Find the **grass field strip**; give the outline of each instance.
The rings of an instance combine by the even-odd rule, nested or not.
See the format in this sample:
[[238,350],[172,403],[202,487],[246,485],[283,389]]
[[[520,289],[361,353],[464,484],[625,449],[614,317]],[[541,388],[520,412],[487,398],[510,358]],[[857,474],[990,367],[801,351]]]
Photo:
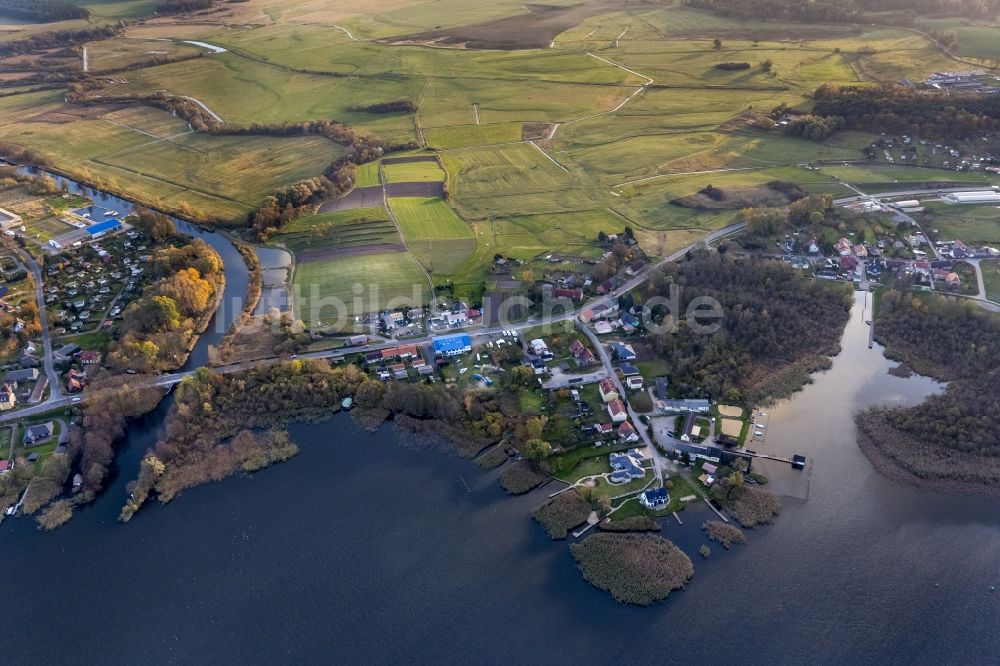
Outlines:
[[379,175],[381,182],[383,201],[383,205],[390,219],[395,227],[400,239],[409,255],[424,276],[432,292],[434,287],[433,280],[426,268],[413,252],[409,246],[406,236],[393,211],[389,203],[389,199],[387,189],[387,176],[385,172],[384,165],[380,161],[379,166]]
[[534,141],[527,141],[538,150],[547,158],[566,173],[569,173],[569,170],[562,164],[544,150]]
[[774,165],[766,166],[742,167],[735,167],[707,170],[659,174],[612,185],[612,189],[661,178],[718,173],[772,169],[776,167]]
[[621,109],[651,84],[653,83],[653,79],[621,65],[591,53],[587,51],[586,55],[613,66],[645,80],[643,84],[637,87],[635,91],[614,108],[608,111],[600,112],[573,119],[560,124],[556,123],[546,140],[550,140],[555,137],[556,132],[561,125],[574,123],[593,118],[614,113]]
[[100,120],[110,124],[128,129],[150,137],[157,140],[161,140],[164,138],[145,130],[122,123],[102,117]]
[[[172,140],[179,137],[195,133],[195,130],[189,128],[189,130],[165,137],[129,148],[123,150],[115,153],[109,153],[101,157],[107,157],[126,154],[130,152],[166,141],[173,142]],[[196,148],[177,143],[176,146],[194,152],[203,153],[205,152]]]

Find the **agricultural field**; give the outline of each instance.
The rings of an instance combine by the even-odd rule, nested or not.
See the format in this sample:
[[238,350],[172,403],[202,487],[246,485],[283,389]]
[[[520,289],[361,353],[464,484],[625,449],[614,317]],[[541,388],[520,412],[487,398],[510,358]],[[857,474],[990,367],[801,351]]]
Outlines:
[[377,311],[396,299],[399,304],[425,304],[430,298],[428,282],[416,262],[407,252],[393,252],[342,256],[332,259],[300,263],[296,266],[293,284],[293,305],[295,316],[311,323],[320,321],[329,326],[339,317],[352,316],[366,312]]
[[387,183],[434,182],[440,182],[444,180],[446,175],[444,171],[436,162],[423,161],[421,162],[397,163],[385,164],[383,167]]
[[929,226],[937,229],[937,237],[942,240],[961,240],[971,246],[984,245],[1000,245],[1000,208],[994,205],[957,205],[936,201],[923,203],[929,213],[923,221]]
[[389,199],[389,203],[409,248],[415,258],[428,270],[437,276],[454,275],[475,250],[477,241],[472,228],[453,211],[441,198],[398,197]]
[[381,179],[379,171],[379,164],[376,160],[362,165],[358,167],[356,175],[356,181],[355,185],[360,188],[377,186],[381,184]]
[[389,204],[406,239],[443,239],[471,237],[472,231],[466,222],[456,215],[443,199],[433,197],[429,198],[415,197],[397,197],[389,199]]
[[[447,181],[448,200],[393,196],[390,204],[411,255],[437,280],[479,283],[494,252],[527,259],[555,250],[595,257],[595,235],[631,226],[647,254],[660,257],[732,222],[737,210],[699,210],[674,203],[708,186],[747,190],[777,179],[796,183],[811,193],[852,194],[846,183],[861,186],[929,182],[983,183],[984,177],[944,170],[881,165],[842,166],[858,159],[873,135],[846,130],[819,143],[751,129],[749,119],[782,103],[808,112],[811,92],[820,85],[921,79],[931,71],[956,68],[934,43],[914,31],[871,25],[816,25],[725,18],[695,9],[657,4],[562,0],[544,5],[478,0],[395,1],[388,3],[294,3],[280,0],[229,3],[206,15],[136,22],[121,38],[88,45],[94,70],[134,65],[106,94],[166,92],[195,98],[228,123],[243,125],[337,119],[365,134],[436,151],[443,169],[431,162],[362,165],[357,172],[357,187]],[[212,220],[239,221],[275,189],[318,174],[344,150],[328,141],[309,137],[213,137],[193,132],[182,119],[150,108],[66,105],[61,89],[0,97],[0,127],[4,140],[38,150],[66,170],[125,191],[144,202]],[[385,212],[366,211],[306,217],[289,225],[276,240],[297,253],[331,253],[402,243]],[[933,26],[959,30],[960,52],[990,58],[992,28],[944,18]],[[151,7],[147,0],[92,5],[96,22],[140,16]],[[198,40],[228,49],[212,55],[182,40]],[[151,64],[147,60],[197,54],[201,56],[181,63]],[[379,105],[404,100],[416,111],[388,111]],[[966,219],[985,243],[990,227]],[[739,71],[717,67],[730,62],[749,63]]]
[[329,213],[301,216],[285,226],[273,240],[287,248],[298,256],[306,252],[313,254],[333,254],[338,250],[388,244],[401,244],[401,239],[386,210],[382,208],[366,208]]

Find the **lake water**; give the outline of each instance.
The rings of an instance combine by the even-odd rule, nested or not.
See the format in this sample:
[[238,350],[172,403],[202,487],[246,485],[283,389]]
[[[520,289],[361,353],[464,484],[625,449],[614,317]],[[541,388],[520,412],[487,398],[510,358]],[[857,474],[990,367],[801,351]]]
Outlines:
[[118,460],[122,470],[99,500],[53,534],[39,533],[27,519],[0,524],[0,565],[8,573],[0,603],[10,629],[3,650],[5,663],[39,663],[74,658],[88,662],[320,661],[334,663],[575,663],[749,662],[754,663],[995,663],[1000,655],[1000,594],[988,588],[1000,582],[1000,516],[994,501],[926,494],[891,485],[876,475],[855,444],[851,414],[868,403],[914,403],[940,387],[925,378],[898,379],[885,374],[890,364],[868,345],[860,294],[838,358],[801,393],[771,410],[766,451],[806,453],[812,460],[809,500],[786,500],[776,525],[747,532],[749,544],[726,552],[716,545],[708,562],[695,554],[704,540],[697,526],[711,515],[702,504],[682,512],[683,526],[664,519],[664,534],[691,555],[697,572],[688,588],[653,608],[621,607],[579,577],[565,543],[549,541],[528,514],[547,492],[509,499],[496,484],[496,472],[482,472],[469,462],[398,445],[391,425],[372,435],[359,431],[345,414],[328,423],[291,429],[303,452],[298,457],[248,478],[236,478],[189,491],[166,507],[151,504],[125,526],[115,520],[143,450],[152,443],[168,404],[133,427]]

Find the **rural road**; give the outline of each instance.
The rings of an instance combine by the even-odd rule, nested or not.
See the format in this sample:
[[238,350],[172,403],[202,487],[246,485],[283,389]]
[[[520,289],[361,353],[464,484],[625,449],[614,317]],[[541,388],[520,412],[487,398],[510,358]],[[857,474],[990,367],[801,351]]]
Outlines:
[[[676,261],[696,248],[739,232],[746,226],[741,222],[726,227],[710,234],[697,242],[687,246],[648,266],[636,276],[618,288],[618,294],[633,290],[646,281],[654,270],[668,263]],[[16,420],[73,404],[81,398],[60,396],[29,408],[0,415],[0,423]],[[153,377],[136,375],[134,387],[139,388],[157,387],[169,388],[197,372],[187,371],[160,375]],[[274,364],[289,359],[284,355],[260,358],[252,361],[211,368],[215,372],[226,374],[248,370],[256,367]],[[501,324],[477,330],[466,331],[472,336],[479,338],[496,335],[505,330],[521,331],[536,327],[542,322],[533,319],[515,324]],[[340,360],[347,356],[357,353],[363,348],[349,348],[300,354],[298,358]],[[549,324],[569,320],[574,320],[582,313],[608,297],[601,296],[581,304],[577,309],[559,314],[551,319]],[[373,351],[405,344],[422,345],[432,342],[431,335],[420,338],[409,339],[404,342],[392,341],[366,346],[365,351]],[[51,343],[47,344],[46,358],[51,366]],[[648,436],[638,427],[644,439]],[[58,380],[52,386],[58,386]]]
[[15,249],[16,254],[21,258],[31,271],[35,284],[35,295],[41,329],[43,345],[43,359],[44,369],[50,385],[50,399],[39,406],[61,398],[61,394],[58,375],[55,371],[51,338],[48,325],[43,282],[40,267],[30,253]]

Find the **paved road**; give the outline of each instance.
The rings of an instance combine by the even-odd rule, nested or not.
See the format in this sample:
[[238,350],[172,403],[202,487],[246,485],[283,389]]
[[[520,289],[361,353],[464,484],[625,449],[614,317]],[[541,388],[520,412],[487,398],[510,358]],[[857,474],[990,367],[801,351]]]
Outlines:
[[615,370],[609,353],[593,331],[581,321],[576,320],[576,325],[588,338],[597,351],[599,357],[605,369],[615,386],[625,405],[632,423],[650,452],[654,465],[654,471],[658,482],[662,485],[665,461],[661,453],[655,444],[650,438],[646,429],[627,399],[625,390]]
[[35,282],[36,302],[39,314],[43,345],[43,359],[44,369],[49,381],[50,391],[50,401],[62,398],[59,383],[59,377],[55,370],[51,338],[48,324],[43,282],[40,268],[31,254],[19,249],[15,250],[31,271]]
[[[676,261],[697,248],[739,232],[746,226],[741,222],[712,233],[701,240],[677,251],[655,263],[650,265],[636,276],[619,287],[618,294],[633,290],[646,281],[654,270],[668,263]],[[0,423],[18,419],[80,402],[80,397],[54,396],[44,403],[25,409],[0,415]],[[154,378],[136,376],[134,385],[138,388],[154,386],[168,389],[196,371],[161,374]],[[499,335],[505,330],[521,331],[535,327],[544,322],[530,318],[528,321],[514,324],[501,324],[467,332],[474,337],[483,337]],[[257,366],[268,365],[287,360],[287,356],[282,355],[263,358],[253,361],[227,365],[213,368],[215,372],[225,374],[247,370]],[[355,354],[363,350],[357,347],[300,354],[300,358],[341,360],[345,356]],[[583,303],[575,310],[564,312],[548,321],[554,323],[575,319],[583,312],[608,298],[602,296]],[[408,344],[423,345],[433,341],[431,336],[402,341],[390,341],[366,346],[363,351],[373,351]],[[51,366],[51,343],[47,342],[46,354],[47,366]],[[637,427],[645,439],[645,431]],[[58,376],[53,386],[58,386]]]

